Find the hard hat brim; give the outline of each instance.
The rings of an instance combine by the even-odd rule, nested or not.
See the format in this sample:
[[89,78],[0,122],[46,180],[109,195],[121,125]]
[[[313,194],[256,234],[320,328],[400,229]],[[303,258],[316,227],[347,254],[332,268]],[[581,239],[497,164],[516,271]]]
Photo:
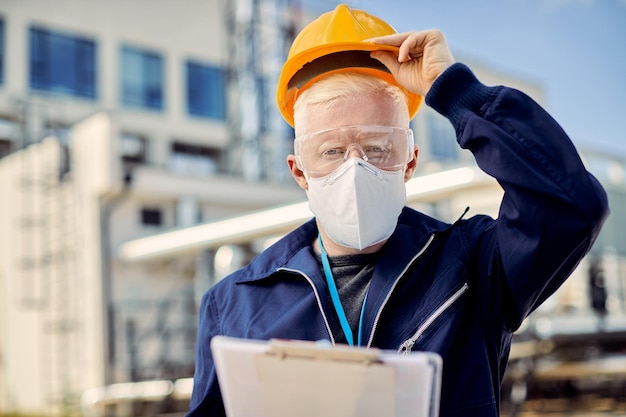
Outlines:
[[294,127],[293,107],[299,94],[314,82],[329,74],[344,71],[351,71],[364,72],[384,79],[400,88],[407,96],[407,101],[410,118],[414,116],[422,101],[422,97],[405,89],[397,83],[386,67],[379,61],[369,56],[371,51],[390,51],[397,55],[399,47],[365,42],[342,42],[322,45],[318,47],[311,48],[292,57],[285,64],[281,72],[277,89],[277,103],[282,115],[290,125]]

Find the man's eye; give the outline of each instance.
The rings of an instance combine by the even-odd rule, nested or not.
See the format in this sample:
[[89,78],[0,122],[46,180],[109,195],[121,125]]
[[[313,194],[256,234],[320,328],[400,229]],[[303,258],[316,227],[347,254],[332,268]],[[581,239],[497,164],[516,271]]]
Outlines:
[[387,149],[381,146],[372,146],[367,149],[366,153],[379,154],[386,153],[387,151]]
[[321,153],[325,156],[330,157],[337,156],[342,154],[342,152],[340,149],[334,148],[332,149],[328,149],[322,152],[324,153]]

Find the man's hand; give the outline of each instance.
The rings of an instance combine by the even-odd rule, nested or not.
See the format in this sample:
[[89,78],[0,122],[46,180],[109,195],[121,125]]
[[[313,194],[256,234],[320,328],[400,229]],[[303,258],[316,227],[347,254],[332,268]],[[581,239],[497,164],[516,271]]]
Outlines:
[[388,68],[399,84],[410,91],[425,96],[435,80],[443,71],[453,64],[454,60],[445,40],[443,33],[438,30],[426,30],[417,32],[408,32],[368,39],[367,42],[395,46],[399,47],[398,56],[388,51],[377,51],[371,52],[371,57],[380,61]]

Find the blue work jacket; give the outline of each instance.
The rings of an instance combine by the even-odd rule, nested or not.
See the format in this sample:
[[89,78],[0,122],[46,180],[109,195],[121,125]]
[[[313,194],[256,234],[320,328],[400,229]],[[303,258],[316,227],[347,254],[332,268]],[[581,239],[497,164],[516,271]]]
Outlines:
[[[454,64],[439,77],[426,98],[428,104],[447,117],[456,129],[459,144],[473,153],[480,168],[496,179],[505,191],[497,220],[479,215],[447,224],[408,208],[403,210],[394,233],[382,248],[371,281],[363,317],[363,342],[369,347],[402,351],[431,351],[440,354],[444,363],[440,411],[440,416],[499,416],[500,386],[508,358],[513,333],[527,316],[560,286],[590,249],[608,213],[606,194],[595,178],[586,171],[573,145],[558,124],[528,96],[510,88],[484,86],[463,64]],[[315,221],[311,220],[289,234],[258,256],[247,266],[221,281],[205,294],[201,303],[194,385],[189,416],[222,416],[224,411],[210,349],[210,339],[216,335],[265,340],[273,338],[335,341],[329,322],[336,319],[326,282],[312,251],[312,244],[318,233]]]

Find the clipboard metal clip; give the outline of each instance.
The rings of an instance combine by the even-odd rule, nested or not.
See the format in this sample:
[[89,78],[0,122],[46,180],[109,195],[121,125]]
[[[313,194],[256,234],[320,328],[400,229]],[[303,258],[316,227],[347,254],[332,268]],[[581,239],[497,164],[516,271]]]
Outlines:
[[368,365],[381,362],[379,349],[354,347],[348,346],[328,346],[316,342],[308,341],[299,341],[272,339],[269,343],[269,348],[264,354],[284,359],[303,359],[344,362],[360,363],[364,365]]

